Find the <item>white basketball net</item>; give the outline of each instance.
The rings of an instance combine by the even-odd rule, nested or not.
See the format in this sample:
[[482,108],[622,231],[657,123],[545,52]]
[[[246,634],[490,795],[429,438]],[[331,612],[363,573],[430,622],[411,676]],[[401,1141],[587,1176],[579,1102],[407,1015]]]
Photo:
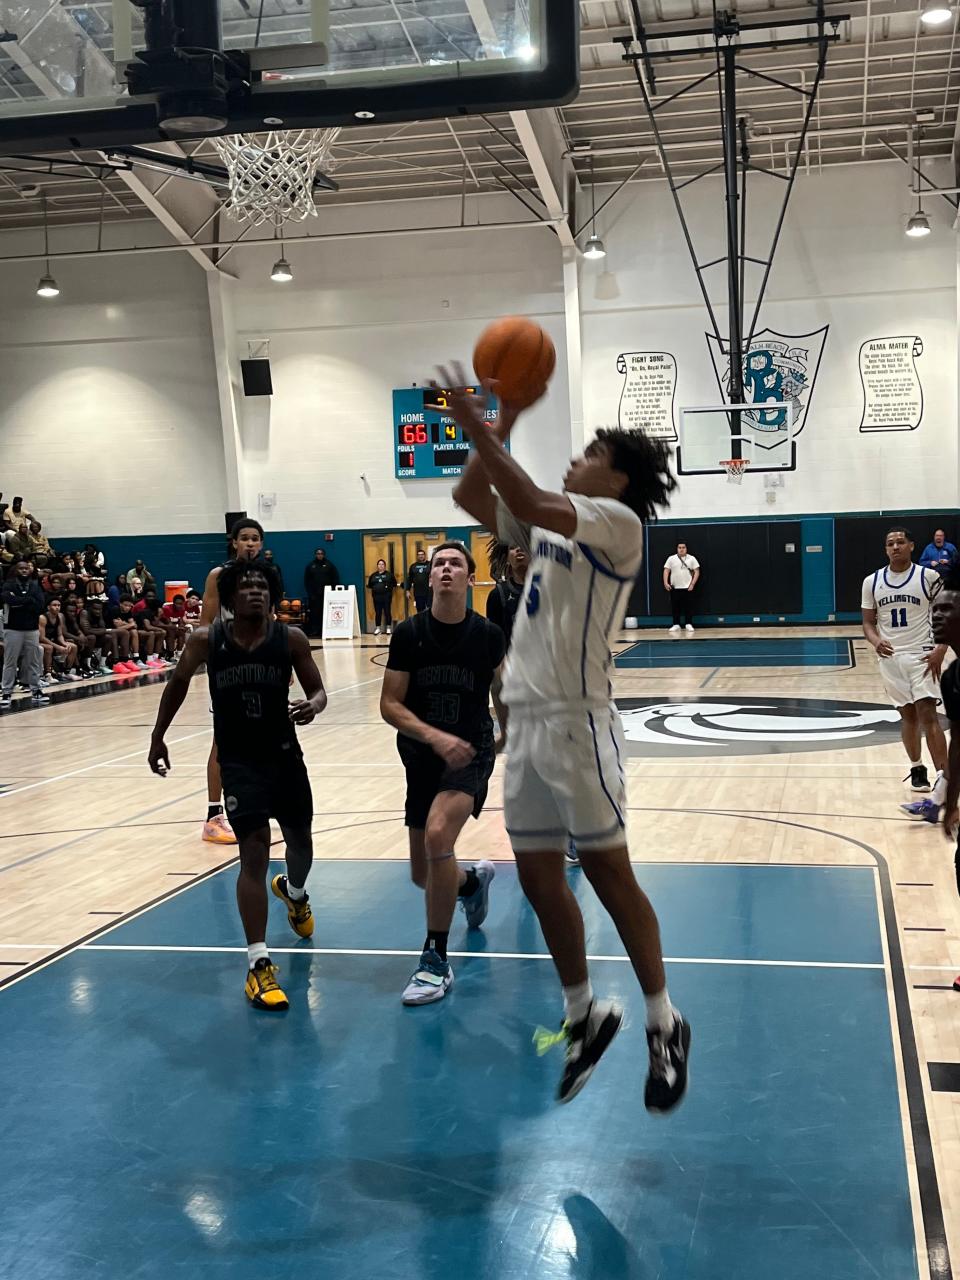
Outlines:
[[721,463],[726,473],[728,483],[739,485],[741,484],[746,468],[749,464],[749,459],[737,459],[725,460]]
[[332,168],[330,156],[332,144],[340,132],[340,127],[321,130],[308,129],[252,135],[237,134],[211,138],[213,144],[228,172],[231,193],[224,207],[230,217],[258,225],[269,222],[278,227],[289,221],[302,221],[317,214],[313,193],[314,181],[321,164],[327,169]]

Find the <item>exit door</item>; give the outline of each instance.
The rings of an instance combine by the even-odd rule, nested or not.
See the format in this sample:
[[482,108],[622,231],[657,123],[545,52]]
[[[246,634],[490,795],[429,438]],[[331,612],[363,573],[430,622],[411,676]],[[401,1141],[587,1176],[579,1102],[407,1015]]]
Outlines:
[[366,584],[371,574],[377,571],[377,560],[384,559],[387,568],[394,576],[398,585],[393,593],[392,610],[394,622],[405,618],[404,603],[405,596],[401,585],[405,576],[405,566],[403,538],[401,534],[365,534],[363,540],[364,570],[364,603],[365,631],[373,632],[375,624],[375,615],[371,593]]
[[[412,564],[416,562],[418,551],[422,550],[426,552],[428,561],[432,559],[434,549],[446,541],[446,535],[444,531],[406,533],[405,542],[407,573]],[[415,612],[415,602],[411,599],[407,599],[405,594],[405,600],[406,616],[412,616]]]
[[476,564],[476,576],[472,594],[472,609],[484,617],[487,598],[496,585],[490,565],[489,550],[491,535],[485,532],[473,531],[471,535],[470,550]]

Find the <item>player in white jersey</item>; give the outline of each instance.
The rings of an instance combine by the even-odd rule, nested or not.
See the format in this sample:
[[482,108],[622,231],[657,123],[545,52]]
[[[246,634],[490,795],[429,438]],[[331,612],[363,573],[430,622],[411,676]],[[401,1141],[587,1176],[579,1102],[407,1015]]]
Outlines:
[[[519,410],[505,405],[493,432],[483,418],[484,399],[455,392],[451,411],[476,450],[453,495],[458,504],[510,544],[528,547],[529,565],[508,655],[502,698],[509,712],[508,767],[505,776],[505,818],[524,891],[535,910],[563,987],[565,1021],[566,1061],[557,1096],[564,1103],[579,1093],[620,1027],[624,1012],[613,1002],[594,998],[587,967],[582,914],[565,878],[565,850],[574,838],[583,870],[617,927],[645,995],[650,1066],[644,1101],[649,1110],[669,1111],[685,1094],[690,1030],[667,995],[657,917],[632,873],[625,832],[624,738],[617,708],[611,703],[610,643],[642,559],[643,519],[655,518],[655,507],[665,506],[676,483],[669,469],[670,450],[639,432],[602,431],[568,470],[561,494],[540,489],[502,446]],[[444,387],[464,387],[466,375],[459,369],[441,378]]]
[[[938,776],[933,787],[934,811],[944,801],[947,746],[937,713],[940,696],[938,684],[946,646],[934,644],[931,620],[931,601],[942,584],[938,571],[919,566],[913,561],[914,543],[907,529],[897,526],[887,531],[885,542],[888,564],[863,580],[861,603],[864,635],[877,651],[881,677],[891,701],[901,716],[901,738],[910,763],[910,781],[913,792],[929,792],[931,787],[920,749],[924,736]],[[927,817],[927,807],[923,804],[902,806],[916,816]]]

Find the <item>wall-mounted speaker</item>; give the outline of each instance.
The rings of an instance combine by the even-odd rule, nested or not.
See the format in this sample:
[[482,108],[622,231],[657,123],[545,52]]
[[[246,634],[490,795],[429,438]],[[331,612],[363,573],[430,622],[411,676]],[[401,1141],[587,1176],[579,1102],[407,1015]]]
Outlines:
[[270,363],[269,359],[246,359],[241,361],[241,370],[245,397],[264,396],[270,396],[273,392]]

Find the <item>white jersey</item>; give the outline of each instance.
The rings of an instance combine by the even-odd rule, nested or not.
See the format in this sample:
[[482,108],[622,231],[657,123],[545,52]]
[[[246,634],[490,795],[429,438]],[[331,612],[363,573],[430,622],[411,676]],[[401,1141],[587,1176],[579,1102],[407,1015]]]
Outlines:
[[607,705],[610,700],[611,635],[620,625],[629,593],[642,561],[643,526],[639,517],[619,500],[568,495],[577,515],[577,530],[572,538],[517,521],[498,498],[498,532],[502,541],[528,549],[529,564],[507,658],[502,697],[506,706],[545,706]]
[[876,609],[878,631],[881,639],[886,641],[898,652],[928,652],[934,645],[931,621],[931,604],[933,596],[940,585],[940,576],[936,570],[912,564],[906,573],[895,574],[887,566],[866,577],[862,587],[862,609]]

